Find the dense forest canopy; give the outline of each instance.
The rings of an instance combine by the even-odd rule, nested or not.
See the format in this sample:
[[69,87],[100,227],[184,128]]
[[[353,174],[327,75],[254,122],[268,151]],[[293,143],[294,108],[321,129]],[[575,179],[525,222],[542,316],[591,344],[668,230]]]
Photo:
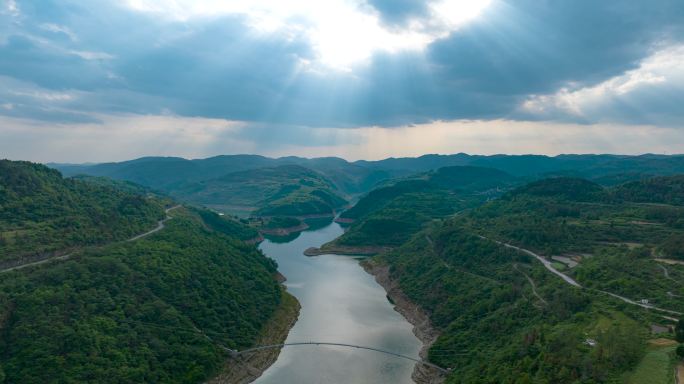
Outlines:
[[[489,156],[461,154],[450,155],[426,155],[414,158],[392,158],[376,161],[363,161],[349,162],[343,159],[331,157],[309,159],[291,156],[274,159],[255,155],[227,155],[195,160],[172,157],[147,157],[123,162],[86,165],[50,164],[69,176],[84,174],[132,181],[181,198],[210,205],[222,211],[249,215],[256,209],[264,207],[260,202],[268,196],[245,200],[240,191],[228,192],[242,183],[221,183],[216,180],[242,175],[259,178],[261,173],[284,166],[298,166],[314,171],[332,184],[331,190],[341,197],[357,197],[370,191],[390,179],[456,167],[459,182],[467,180],[468,167],[473,167],[478,178],[483,178],[482,168],[490,169],[490,174],[496,182],[507,176],[528,179],[542,178],[549,175],[579,177],[610,185],[643,178],[647,175],[670,175],[684,172],[684,156],[643,155],[639,156],[595,155],[562,155],[553,157],[536,155],[499,155]],[[436,183],[449,182],[449,172],[435,175]],[[306,205],[304,212],[321,208],[314,205]],[[302,207],[293,209],[295,213],[302,213]],[[484,185],[475,183],[475,187],[482,189]],[[292,178],[285,184],[291,184]]]
[[[375,257],[369,263],[389,266],[391,276],[398,280],[403,292],[427,311],[441,335],[429,351],[430,360],[442,366],[459,367],[446,381],[450,383],[492,382],[528,383],[605,383],[623,380],[641,359],[660,352],[646,346],[651,324],[667,322],[657,312],[626,304],[605,293],[609,292],[638,301],[645,297],[650,305],[684,314],[684,286],[675,282],[684,281],[684,267],[675,264],[659,265],[658,258],[682,259],[684,232],[681,175],[646,179],[607,188],[583,179],[564,177],[549,178],[523,185],[491,201],[450,218],[430,222],[397,247]],[[530,249],[549,259],[554,267],[575,279],[583,288],[573,287],[548,271],[530,255],[503,246],[499,241]],[[356,222],[345,237],[378,243],[384,240],[369,235],[376,232],[368,227],[372,221],[370,215]],[[671,360],[671,354],[658,355]]]
[[128,238],[153,228],[164,215],[163,206],[167,201],[153,197],[134,187],[120,188],[114,183],[98,180],[65,179],[58,171],[33,163],[2,160],[0,164],[0,264],[24,257],[33,257],[87,245],[99,244]]
[[497,196],[514,184],[514,178],[504,172],[489,168],[466,166],[451,166],[405,178],[378,188],[365,195],[351,208],[340,215],[341,221],[352,222],[348,231],[341,237],[323,247],[331,248],[336,246],[357,247],[379,246],[384,247],[400,245],[431,220],[444,218],[463,210],[480,204],[487,199]]
[[332,215],[335,210],[345,206],[347,202],[333,183],[318,172],[298,165],[283,165],[272,168],[261,168],[229,173],[218,178],[195,182],[183,182],[175,186],[169,193],[183,200],[212,207],[222,211],[247,213],[258,216],[301,216],[323,214]]
[[[212,178],[195,177],[162,185],[189,200],[210,206],[248,205],[264,230],[303,226],[306,220],[331,213],[345,205],[351,183],[355,171],[377,187],[361,195],[355,206],[342,214],[339,220],[351,225],[345,234],[322,248],[373,248],[382,253],[367,262],[386,267],[408,297],[427,311],[440,336],[428,353],[431,362],[458,369],[446,379],[448,383],[492,382],[527,383],[608,383],[624,380],[653,350],[649,325],[668,323],[659,312],[632,304],[645,299],[650,306],[684,314],[684,286],[672,282],[684,281],[684,224],[684,178],[680,175],[652,177],[645,176],[665,160],[660,157],[543,157],[476,157],[456,156],[349,163],[339,159],[277,159],[239,157],[238,167],[225,174],[222,166],[238,158],[218,158],[212,164],[176,159],[162,160],[193,173],[204,172]],[[156,160],[152,158],[122,165],[110,164],[90,168],[122,174],[132,172],[148,182],[148,187],[99,177],[62,178],[61,173],[33,163],[0,162],[0,248],[12,251],[15,258],[42,252],[74,252],[68,261],[0,274],[0,376],[8,382],[74,381],[121,382],[136,381],[199,382],[218,372],[226,356],[223,347],[243,348],[251,344],[281,303],[283,291],[275,279],[276,264],[244,241],[259,239],[259,232],[244,221],[199,207],[174,209],[163,230],[134,242],[120,241],[154,228],[172,201],[153,192]],[[538,260],[503,243],[533,251],[580,286],[572,286],[546,269]],[[678,157],[667,158],[666,173],[677,169]],[[445,163],[450,166],[432,170],[423,168]],[[544,171],[553,177],[536,179]],[[488,167],[504,164],[503,171]],[[633,300],[631,305],[615,295]]]
[[0,383],[75,382],[121,383],[130,382],[168,382],[191,383],[204,381],[221,370],[228,355],[224,348],[242,348],[252,345],[281,302],[284,292],[275,277],[276,263],[243,241],[256,237],[256,231],[234,220],[200,208],[177,208],[169,212],[163,228],[135,241],[121,241],[153,229],[164,215],[164,207],[174,203],[165,198],[149,195],[145,188],[104,179],[86,180],[63,179],[59,172],[37,164],[3,161],[0,165],[2,204],[0,227],[6,237],[8,231],[28,233],[41,239],[27,238],[27,244],[16,244],[13,237],[3,243],[4,250],[34,252],[38,249],[59,251],[66,247],[72,252],[68,259],[32,266],[29,259],[23,269],[0,271]]

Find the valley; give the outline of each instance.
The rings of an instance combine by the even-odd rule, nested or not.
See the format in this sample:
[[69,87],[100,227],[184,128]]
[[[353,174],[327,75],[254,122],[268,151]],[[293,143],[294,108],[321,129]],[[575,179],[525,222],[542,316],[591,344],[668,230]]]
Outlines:
[[0,384],[684,384],[684,0],[251,0],[0,0]]
[[[664,377],[677,366],[675,332],[684,311],[684,265],[680,264],[684,225],[684,180],[681,176],[635,177],[632,181],[603,185],[587,179],[553,174],[525,174],[472,165],[454,165],[413,172],[408,159],[404,169],[344,163],[346,179],[328,168],[316,170],[297,164],[275,164],[270,159],[264,167],[247,169],[200,180],[166,182],[158,178],[142,186],[127,178],[116,180],[96,174],[64,178],[56,171],[29,163],[3,162],[2,217],[3,272],[0,276],[2,319],[0,366],[6,382],[41,380],[50,375],[65,380],[86,380],[85,373],[101,382],[131,380],[228,383],[374,382],[459,383],[490,382],[610,383],[620,379],[641,384],[646,366]],[[253,206],[248,215],[235,215],[221,206]],[[32,370],[34,360],[52,368],[43,372]],[[294,344],[260,351],[259,345]],[[79,337],[70,345],[59,344],[65,338]],[[144,175],[128,164],[127,173]],[[449,370],[447,375],[429,364]]]

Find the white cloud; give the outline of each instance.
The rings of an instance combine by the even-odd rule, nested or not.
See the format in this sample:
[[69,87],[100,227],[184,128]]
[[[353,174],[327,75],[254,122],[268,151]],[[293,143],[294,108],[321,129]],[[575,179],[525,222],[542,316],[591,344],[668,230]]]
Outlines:
[[617,105],[627,106],[631,108],[639,108],[635,100],[641,92],[651,92],[659,87],[678,88],[684,91],[684,46],[674,46],[659,50],[642,61],[637,69],[631,70],[593,86],[580,87],[572,83],[551,95],[531,95],[521,106],[521,111],[542,117],[565,116],[581,118],[591,121],[600,121],[610,118]]
[[116,56],[103,52],[83,51],[71,50],[70,53],[79,57],[86,60],[111,60]]
[[[684,146],[684,136],[679,129],[639,125],[598,124],[592,125],[509,121],[505,120],[436,122],[406,127],[383,128],[369,127],[354,129],[310,128],[311,141],[322,138],[320,145],[290,143],[284,146],[277,136],[271,142],[268,136],[259,138],[245,138],[244,131],[255,128],[244,122],[170,115],[95,115],[102,123],[85,123],[63,124],[20,119],[0,116],[0,153],[2,157],[43,162],[94,162],[117,161],[146,156],[180,156],[188,158],[200,158],[223,154],[252,153],[270,156],[283,156],[295,154],[308,157],[337,156],[349,159],[379,159],[394,156],[417,156],[427,153],[517,154],[606,153],[631,154],[654,153],[681,153]],[[268,129],[276,130],[288,128],[276,126]]]
[[218,119],[195,118],[161,115],[96,115],[102,123],[89,123],[63,124],[51,122],[44,122],[0,116],[0,153],[3,158],[31,160],[41,162],[72,162],[121,160],[151,155],[168,156],[203,157],[207,154],[217,154],[238,151],[250,152],[255,150],[256,145],[230,137],[241,128],[242,123]]
[[3,9],[1,13],[5,13],[15,17],[20,15],[20,10],[17,4],[16,0],[5,0]]
[[46,23],[41,25],[40,24],[40,28],[47,31],[55,33],[60,33],[66,35],[69,39],[73,41],[77,41],[78,39],[76,34],[68,28],[68,27],[52,23]]
[[436,39],[444,37],[478,15],[488,6],[491,0],[441,0],[432,2],[428,18],[415,19],[403,29],[389,28],[383,24],[377,11],[362,0],[288,0],[217,1],[207,0],[128,0],[127,5],[135,10],[163,15],[173,20],[188,21],[197,18],[206,18],[229,14],[245,15],[254,30],[261,33],[279,33],[295,36],[305,34],[318,54],[320,63],[340,69],[349,70],[354,64],[369,58],[376,51],[395,52],[405,50],[421,50]]
[[627,154],[660,153],[674,154],[683,153],[684,137],[680,129],[640,125],[600,124],[588,125],[542,122],[527,122],[503,120],[442,121],[405,127],[384,128],[372,127],[353,129],[339,129],[324,134],[337,134],[339,145],[313,147],[292,145],[269,151],[264,154],[272,156],[285,156],[294,153],[309,157],[322,156],[337,156],[349,159],[381,159],[389,157],[420,156],[427,153],[450,154],[462,152],[473,154],[537,154],[556,155],[566,153],[604,153]]

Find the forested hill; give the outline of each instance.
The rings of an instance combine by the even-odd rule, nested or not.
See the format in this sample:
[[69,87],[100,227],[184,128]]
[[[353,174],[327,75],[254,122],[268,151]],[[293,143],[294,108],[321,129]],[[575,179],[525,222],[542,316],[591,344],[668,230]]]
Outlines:
[[613,190],[613,197],[626,201],[649,203],[658,203],[665,204],[684,205],[684,175],[676,175],[674,176],[667,176],[626,183],[618,187]]
[[515,176],[528,176],[539,177],[543,175],[562,175],[580,177],[590,179],[601,179],[611,183],[615,180],[625,181],[639,179],[646,175],[668,175],[684,173],[684,155],[667,155],[646,154],[637,156],[615,155],[560,155],[556,156],[532,155],[470,155],[463,153],[451,155],[425,155],[415,158],[392,158],[376,161],[358,161],[354,164],[378,170],[383,170],[387,172],[407,172],[412,173],[423,172],[449,166],[473,166],[493,168],[501,170]]
[[238,207],[260,216],[298,216],[326,214],[332,216],[333,212],[347,203],[333,183],[318,172],[298,165],[285,165],[271,168],[263,168],[229,173],[221,177],[204,181],[179,184],[171,193],[184,200],[213,207],[220,210],[230,211]]
[[[652,334],[652,325],[669,326],[684,312],[684,267],[675,259],[684,259],[684,209],[682,202],[681,176],[654,178],[607,188],[586,180],[563,177],[532,182],[460,215],[429,223],[401,245],[374,258],[374,264],[388,266],[390,274],[410,298],[428,312],[433,323],[442,334],[430,351],[430,360],[440,365],[455,368],[447,383],[501,382],[520,383],[601,383],[626,382],[665,383],[672,378],[676,343],[670,333]],[[578,285],[572,285],[548,269],[530,253],[518,251],[504,243],[532,251],[549,263],[548,267],[574,280]],[[640,382],[635,377],[649,378]]]
[[438,190],[446,190],[465,194],[482,193],[491,189],[502,188],[511,184],[515,180],[512,176],[500,170],[489,168],[465,166],[452,166],[425,173],[421,173],[405,179],[400,179],[387,185],[376,188],[365,195],[351,208],[343,212],[340,217],[344,219],[359,219],[381,209],[397,198],[407,194]]
[[552,178],[535,181],[515,189],[504,197],[508,198],[523,195],[564,199],[578,201],[600,201],[606,199],[606,190],[601,186],[585,179],[565,177],[559,177],[557,178]]
[[429,221],[450,216],[461,210],[475,206],[490,198],[497,196],[515,183],[516,179],[507,173],[491,168],[464,166],[452,166],[416,175],[373,190],[364,196],[351,208],[340,215],[339,221],[351,223],[349,230],[339,238],[323,246],[323,249],[346,249],[351,253],[364,249],[364,253],[371,253],[383,248],[400,245]]
[[174,190],[179,183],[198,182],[220,178],[226,174],[265,168],[273,168],[286,165],[298,165],[318,172],[334,183],[335,187],[344,193],[352,195],[368,191],[379,181],[384,180],[394,175],[383,170],[374,170],[351,163],[339,158],[323,158],[307,159],[293,156],[274,159],[256,155],[227,155],[191,160],[173,157],[148,157],[116,163],[106,163],[90,165],[78,165],[50,164],[68,176],[83,174],[108,177],[123,180],[127,180],[169,192]]
[[81,382],[114,383],[141,382],[188,383],[202,382],[221,371],[227,358],[224,348],[243,348],[253,344],[286,295],[275,278],[276,263],[243,241],[255,237],[256,232],[240,223],[198,208],[177,208],[172,210],[162,229],[134,241],[122,241],[157,227],[157,220],[164,217],[165,199],[136,194],[145,190],[130,184],[119,190],[115,181],[63,179],[57,171],[29,163],[3,161],[0,186],[1,204],[0,226],[4,238],[2,255],[21,255],[42,251],[69,251],[70,258],[0,272],[0,382],[14,383]]
[[281,302],[281,289],[274,276],[277,265],[253,247],[231,236],[209,229],[198,215],[184,209],[175,209],[164,229],[143,239],[87,249],[72,256],[70,260],[0,274],[0,371],[8,383],[83,382],[112,383],[138,382],[199,383],[219,372],[228,356],[222,347],[241,348],[251,345]]
[[131,186],[126,189],[105,181],[91,182],[87,180],[64,179],[58,171],[34,163],[2,160],[0,164],[0,264],[5,264],[23,258],[27,259],[44,257],[56,252],[64,252],[81,246],[99,244],[125,239],[154,228],[159,220],[164,217],[163,200],[146,196],[142,191]]
[[549,175],[561,175],[585,178],[609,185],[656,175],[670,175],[684,172],[684,155],[669,156],[649,154],[638,156],[606,155],[561,155],[553,157],[538,155],[470,155],[461,153],[452,155],[426,155],[414,158],[390,158],[382,160],[349,162],[343,159],[331,157],[310,159],[295,157],[270,158],[254,155],[228,155],[192,160],[174,157],[147,157],[115,163],[74,165],[66,164],[50,164],[68,176],[83,174],[126,180],[168,192],[173,191],[179,183],[204,181],[219,178],[229,173],[288,165],[299,165],[318,172],[334,183],[335,187],[345,194],[353,196],[365,193],[376,187],[378,183],[391,178],[405,176],[452,166],[470,166],[494,168],[515,176],[537,178]]

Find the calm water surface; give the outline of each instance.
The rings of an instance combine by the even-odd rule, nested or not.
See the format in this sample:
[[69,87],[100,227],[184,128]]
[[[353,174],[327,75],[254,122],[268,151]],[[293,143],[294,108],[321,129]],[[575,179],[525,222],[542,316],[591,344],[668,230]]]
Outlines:
[[[412,333],[412,327],[392,306],[387,300],[385,291],[360,266],[356,259],[346,256],[325,255],[314,257],[304,256],[302,252],[308,247],[319,246],[343,233],[342,228],[335,222],[321,229],[305,232],[295,239],[286,243],[276,243],[266,240],[260,246],[265,254],[277,260],[280,272],[288,278],[286,285],[289,292],[297,297],[302,307],[299,319],[290,332],[286,342],[317,341],[347,343],[379,348],[417,358],[421,343]],[[292,346],[283,348],[277,361],[255,383],[262,384],[355,383],[390,383],[395,384],[412,383],[413,362],[375,352],[331,346]]]

